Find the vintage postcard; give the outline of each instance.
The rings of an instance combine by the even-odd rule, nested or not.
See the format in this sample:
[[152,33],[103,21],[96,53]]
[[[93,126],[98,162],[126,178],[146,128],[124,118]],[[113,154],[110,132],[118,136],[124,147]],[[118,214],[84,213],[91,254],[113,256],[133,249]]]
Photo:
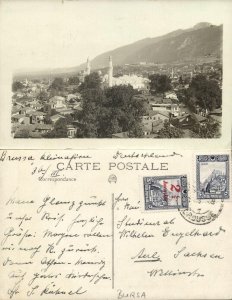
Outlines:
[[0,300],[51,299],[69,300],[194,299],[232,299],[232,271],[231,180],[232,40],[232,3],[228,1],[205,1],[93,0],[50,0],[46,1],[0,0],[0,225]]

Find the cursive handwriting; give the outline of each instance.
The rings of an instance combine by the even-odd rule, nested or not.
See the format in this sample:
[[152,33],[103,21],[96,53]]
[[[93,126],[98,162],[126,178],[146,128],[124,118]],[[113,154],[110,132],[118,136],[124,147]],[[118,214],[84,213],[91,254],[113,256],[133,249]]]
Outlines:
[[144,248],[142,248],[137,254],[131,257],[132,260],[134,260],[134,262],[161,262],[161,260],[160,256],[157,251],[152,251],[152,253],[148,253],[146,249]]
[[169,269],[171,270],[165,270],[162,268],[158,269],[153,269],[147,272],[149,275],[149,277],[153,277],[160,276],[158,277],[168,276],[166,277],[173,276],[171,277],[178,276],[196,277],[204,277],[204,274],[202,273],[198,273],[199,269],[196,269],[192,271],[182,271],[178,269],[176,271]]
[[162,155],[152,152],[141,152],[143,153],[136,152],[134,151],[128,154],[124,153],[126,152],[117,151],[113,156],[114,159],[134,158],[138,159],[141,158],[145,159],[150,158],[160,158],[173,157],[177,156],[182,157],[184,156],[178,153],[174,152],[173,152],[169,154],[165,155],[164,154]]

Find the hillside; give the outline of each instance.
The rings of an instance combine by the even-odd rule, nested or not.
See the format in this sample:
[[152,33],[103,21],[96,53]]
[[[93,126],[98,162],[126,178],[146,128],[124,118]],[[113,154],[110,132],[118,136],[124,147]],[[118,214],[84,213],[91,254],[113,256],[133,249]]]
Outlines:
[[[155,38],[148,38],[129,45],[112,50],[98,56],[91,61],[91,65],[93,69],[103,67],[107,65],[109,56],[112,55],[114,65],[133,64],[141,62],[154,63],[173,63],[181,61],[194,61],[209,56],[221,58],[222,52],[222,26],[214,26],[207,23],[201,23],[194,26],[193,28],[185,30],[178,30],[163,36]],[[207,24],[209,25],[202,25]]]
[[[193,27],[185,30],[181,29],[171,32],[162,36],[151,38],[146,38],[133,43],[104,53],[94,58],[91,62],[91,70],[100,69],[108,66],[108,60],[109,56],[113,56],[113,62],[114,66],[120,66],[126,64],[137,64],[141,62],[152,63],[175,63],[187,61],[190,62],[196,62],[203,61],[207,58],[217,59],[222,57],[222,41],[223,29],[222,25],[218,26],[212,25],[210,23],[202,22],[197,24]],[[15,74],[17,78],[25,76],[30,77],[40,77],[51,76],[49,77],[72,75],[85,68],[85,63],[81,64],[81,65],[70,68],[66,68],[47,70],[36,72],[29,72],[22,74]]]

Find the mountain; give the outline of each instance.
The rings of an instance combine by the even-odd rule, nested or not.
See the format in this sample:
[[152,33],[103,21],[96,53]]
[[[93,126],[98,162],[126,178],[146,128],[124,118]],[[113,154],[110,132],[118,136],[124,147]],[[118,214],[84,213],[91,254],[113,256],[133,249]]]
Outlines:
[[[187,61],[188,62],[196,62],[200,60],[203,61],[208,58],[217,59],[222,57],[222,39],[223,29],[222,25],[216,26],[206,22],[201,22],[191,28],[185,29],[179,29],[159,37],[150,38],[146,38],[104,53],[94,58],[91,62],[91,70],[98,69],[107,67],[109,56],[112,56],[114,66],[121,66],[127,64],[137,64],[141,62],[152,63],[175,63]],[[36,72],[24,72],[24,74],[16,74],[15,78],[26,77],[43,77],[47,76],[51,77],[62,76],[71,76],[75,74],[79,71],[85,69],[85,63],[81,64],[81,65],[70,68],[66,68],[47,70]]]
[[197,23],[194,27],[193,25],[193,29],[198,29],[205,28],[211,26],[211,24],[207,22],[199,22],[201,23]]
[[178,30],[162,36],[154,38],[147,38],[126,46],[121,47],[111,51],[106,52],[98,56],[91,61],[91,65],[92,69],[96,69],[106,67],[108,64],[108,57],[112,56],[114,65],[135,64],[140,62],[155,63],[175,63],[183,61],[195,61],[207,57],[220,58],[222,55],[222,32],[223,30],[222,25],[218,26],[211,25],[210,23],[202,22],[189,29],[183,30]]

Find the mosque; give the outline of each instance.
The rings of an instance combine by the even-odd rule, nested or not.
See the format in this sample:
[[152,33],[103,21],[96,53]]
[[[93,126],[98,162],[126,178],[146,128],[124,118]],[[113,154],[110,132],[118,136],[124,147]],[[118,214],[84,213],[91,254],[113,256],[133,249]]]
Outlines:
[[[108,67],[108,72],[104,75],[102,75],[101,71],[98,72],[102,80],[102,83],[103,87],[109,87],[123,85],[131,85],[134,89],[143,90],[149,90],[149,86],[150,80],[141,76],[138,76],[134,74],[119,76],[121,77],[113,77],[113,63],[111,55],[109,58]],[[90,61],[88,57],[87,61],[86,66],[84,73],[84,77],[90,74],[91,70]]]

